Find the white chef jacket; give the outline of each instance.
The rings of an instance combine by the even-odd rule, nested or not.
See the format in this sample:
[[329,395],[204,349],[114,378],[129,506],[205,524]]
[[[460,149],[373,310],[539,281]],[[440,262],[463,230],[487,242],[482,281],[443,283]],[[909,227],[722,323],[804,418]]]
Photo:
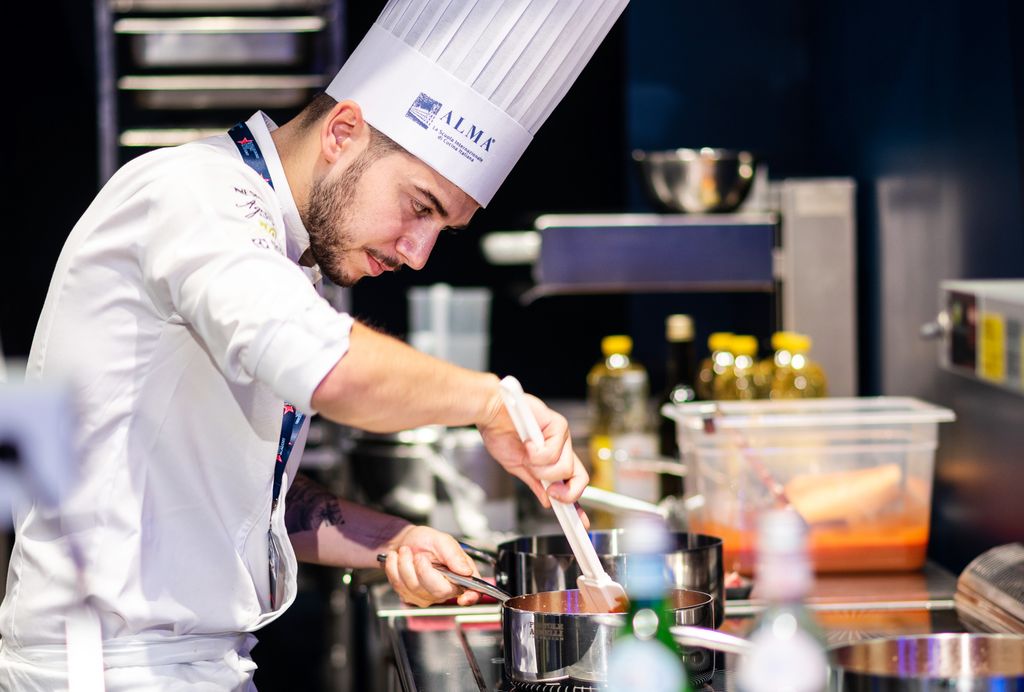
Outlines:
[[[265,157],[274,189],[248,166],[227,134],[140,156],[113,175],[72,231],[59,258],[36,331],[28,363],[28,377],[71,376],[81,409],[77,440],[83,478],[60,515],[37,505],[18,513],[6,596],[0,609],[0,689],[33,689],[21,669],[59,675],[63,663],[65,614],[76,600],[72,539],[85,555],[88,586],[102,626],[108,689],[126,672],[139,671],[124,689],[144,689],[168,671],[157,664],[168,661],[187,689],[198,689],[195,679],[209,679],[213,689],[246,689],[254,666],[246,653],[253,639],[243,636],[277,617],[295,598],[295,559],[283,525],[283,501],[273,518],[288,573],[285,602],[275,611],[269,607],[268,537],[274,464],[285,400],[310,415],[312,391],[346,352],[352,319],[333,310],[314,288],[320,273],[296,264],[309,243],[270,133],[277,126],[259,112],[246,121]],[[302,454],[303,433],[289,461],[281,500]],[[130,657],[141,642],[146,655]]]

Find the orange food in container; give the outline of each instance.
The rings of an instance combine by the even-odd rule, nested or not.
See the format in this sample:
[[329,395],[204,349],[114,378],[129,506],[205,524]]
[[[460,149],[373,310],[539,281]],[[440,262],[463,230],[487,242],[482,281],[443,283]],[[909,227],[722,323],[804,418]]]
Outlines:
[[686,491],[690,530],[723,538],[724,570],[752,574],[755,527],[758,514],[769,507],[790,506],[808,523],[812,559],[817,572],[914,570],[923,566],[928,542],[931,497],[938,424],[955,419],[951,410],[901,396],[740,402],[724,401],[665,406],[661,412],[675,421],[681,457],[687,468]]

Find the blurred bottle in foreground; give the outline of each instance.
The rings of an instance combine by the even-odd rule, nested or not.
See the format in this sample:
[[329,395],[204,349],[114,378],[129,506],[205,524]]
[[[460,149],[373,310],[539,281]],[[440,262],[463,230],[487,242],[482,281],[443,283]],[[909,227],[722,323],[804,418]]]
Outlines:
[[820,365],[810,359],[809,354],[812,343],[809,336],[793,332],[780,332],[773,335],[772,345],[775,350],[769,398],[776,399],[817,398],[827,396],[827,386],[825,374]]
[[759,520],[755,577],[756,590],[754,597],[765,600],[767,605],[748,637],[752,645],[752,651],[738,660],[737,687],[741,692],[822,692],[827,686],[827,674],[824,636],[804,603],[813,583],[813,572],[807,546],[807,525],[794,510],[773,510],[764,513]]
[[659,498],[658,476],[649,472],[637,472],[631,469],[628,463],[630,459],[652,459],[657,453],[657,439],[652,430],[649,396],[649,380],[646,368],[632,359],[632,338],[624,335],[612,335],[602,339],[601,347],[604,358],[591,369],[587,377],[588,399],[591,415],[591,459],[594,472],[592,482],[595,486],[623,493],[641,499],[656,502]]
[[608,663],[608,692],[690,692],[690,686],[681,656],[670,632],[673,621],[667,598],[670,586],[666,571],[664,554],[670,550],[670,535],[666,524],[657,518],[636,515],[628,518],[622,538],[623,549],[631,556],[627,566],[627,591],[630,603],[623,628],[613,644]]
[[[696,373],[696,363],[693,320],[689,315],[675,314],[666,318],[666,339],[668,346],[668,356],[666,364],[666,386],[654,412],[659,422],[659,452],[661,456],[670,459],[679,459],[679,452],[674,421],[659,412],[664,404],[684,404],[696,400],[696,393],[694,384]],[[681,495],[683,490],[681,476],[666,473],[661,476],[661,496]]]
[[697,399],[704,400],[710,400],[715,398],[714,383],[717,377],[732,367],[734,359],[730,345],[733,334],[728,332],[715,332],[708,337],[708,347],[711,354],[701,362],[695,387]]

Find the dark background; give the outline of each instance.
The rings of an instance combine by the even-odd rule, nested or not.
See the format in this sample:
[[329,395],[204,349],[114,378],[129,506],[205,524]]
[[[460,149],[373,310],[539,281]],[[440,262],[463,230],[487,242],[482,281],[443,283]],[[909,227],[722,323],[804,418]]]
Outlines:
[[[354,290],[354,310],[364,319],[402,337],[406,330],[405,288],[444,280],[456,286],[485,285],[494,290],[491,365],[497,373],[516,373],[529,389],[547,397],[582,397],[585,372],[598,357],[600,336],[622,330],[634,336],[637,359],[649,366],[656,390],[662,376],[664,315],[683,310],[696,316],[699,345],[709,332],[720,329],[766,334],[770,324],[770,302],[763,294],[547,297],[524,307],[519,298],[531,284],[530,268],[488,266],[477,242],[484,231],[529,228],[539,212],[650,211],[629,157],[632,148],[715,146],[750,149],[766,163],[772,177],[848,175],[858,182],[862,394],[880,391],[877,260],[878,212],[872,184],[887,176],[944,167],[970,213],[963,221],[974,276],[1012,275],[1024,264],[1021,218],[1021,119],[1022,9],[1008,0],[875,2],[836,5],[794,0],[700,3],[645,0],[630,7],[489,206],[459,235],[442,237],[426,269],[365,282]],[[5,158],[4,209],[8,227],[2,248],[0,335],[7,356],[26,356],[52,269],[64,239],[97,190],[95,65],[92,4],[75,0],[19,4],[7,9],[11,27],[25,27],[28,41],[4,44],[12,74],[7,102],[14,110],[10,152]],[[384,3],[359,1],[348,6],[348,46],[355,44]]]
[[[1024,488],[1024,466],[1019,457],[1024,408],[1018,395],[995,395],[981,384],[964,397],[946,394],[959,384],[937,374],[931,349],[913,363],[895,358],[881,317],[902,309],[898,296],[881,279],[883,241],[902,243],[878,192],[887,181],[906,179],[938,181],[918,204],[954,209],[936,220],[946,231],[939,241],[962,249],[955,272],[943,274],[924,260],[904,266],[898,276],[917,296],[938,296],[937,278],[1024,276],[1024,127],[1024,8],[1012,0],[919,0],[822,3],[811,0],[634,1],[491,204],[464,233],[442,237],[427,268],[361,284],[352,292],[356,315],[399,336],[405,334],[405,288],[443,280],[461,286],[487,285],[494,291],[491,364],[495,372],[517,374],[528,389],[543,396],[583,398],[585,372],[598,357],[600,336],[620,331],[634,335],[636,357],[650,367],[655,390],[662,376],[664,316],[687,311],[696,317],[699,343],[713,329],[767,333],[771,303],[763,294],[546,297],[525,307],[518,299],[532,281],[527,267],[489,267],[481,256],[478,237],[489,230],[528,229],[539,212],[652,210],[643,198],[629,156],[631,149],[716,146],[752,149],[768,164],[772,178],[845,175],[857,181],[861,394],[917,394],[954,407],[962,421],[944,429],[937,467],[936,507],[930,555],[955,571],[987,546],[1024,537],[1020,505],[1005,488]],[[79,0],[5,6],[5,29],[21,39],[6,41],[8,138],[4,166],[0,334],[7,355],[25,356],[60,246],[98,188],[92,4]],[[350,45],[354,45],[384,3],[359,1],[348,8]],[[982,446],[978,417],[999,421],[998,449]],[[934,384],[904,388],[898,374],[919,369]],[[918,323],[903,325],[896,339],[915,340]]]

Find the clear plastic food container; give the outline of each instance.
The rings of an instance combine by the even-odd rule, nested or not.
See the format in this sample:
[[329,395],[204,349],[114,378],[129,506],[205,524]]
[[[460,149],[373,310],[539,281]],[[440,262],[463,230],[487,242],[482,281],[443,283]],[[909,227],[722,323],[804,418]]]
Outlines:
[[953,411],[912,398],[876,397],[872,398],[832,398],[784,401],[706,402],[662,407],[662,413],[675,421],[681,457],[688,468],[686,491],[691,530],[722,537],[726,569],[751,574],[754,563],[754,537],[758,512],[769,507],[792,505],[808,523],[812,559],[818,572],[915,570],[924,564],[928,540],[931,496],[938,423],[955,420]]

